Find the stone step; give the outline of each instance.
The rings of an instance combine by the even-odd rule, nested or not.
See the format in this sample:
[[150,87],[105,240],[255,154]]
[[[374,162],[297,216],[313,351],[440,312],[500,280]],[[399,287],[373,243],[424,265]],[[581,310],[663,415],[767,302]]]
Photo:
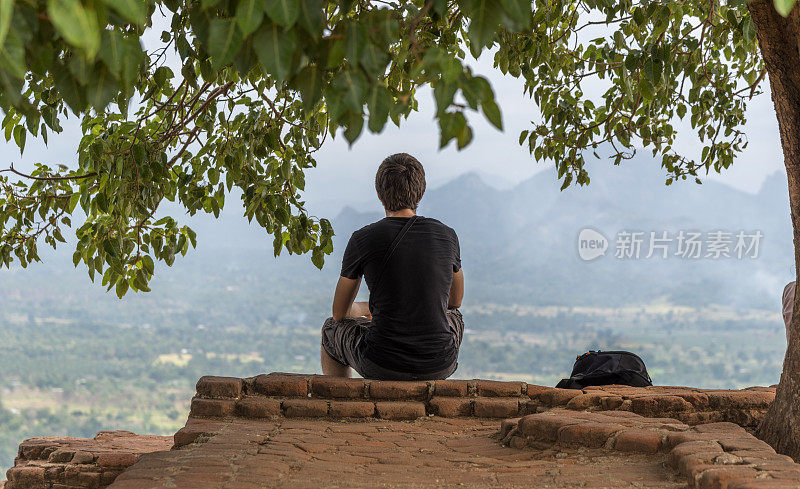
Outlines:
[[531,447],[538,449],[552,445],[581,447],[646,454],[669,453],[669,464],[686,478],[689,486],[701,489],[794,488],[800,487],[800,466],[789,457],[777,454],[769,445],[759,440],[737,424],[725,422],[690,426],[675,419],[663,418],[649,418],[630,412],[581,412],[563,409],[555,409],[547,412],[503,421],[500,433],[503,443],[515,448]]
[[402,419],[406,416],[432,415],[446,417],[468,416],[498,418],[528,415],[558,407],[579,411],[627,411],[650,417],[672,417],[689,424],[727,421],[750,427],[759,424],[775,394],[774,388],[756,387],[740,390],[718,390],[663,386],[645,387],[613,386],[589,387],[582,390],[560,389],[524,383],[475,379],[404,382],[347,379],[315,375],[272,373],[246,378],[205,376],[197,382],[197,393],[192,402],[191,416],[217,418],[236,416],[258,418],[273,416],[302,417],[388,417],[385,419]]
[[14,467],[8,470],[4,489],[67,488],[105,488],[115,480],[118,475],[136,462],[142,454],[169,450],[173,444],[173,438],[168,436],[138,435],[128,431],[101,431],[93,438],[57,437],[41,437],[29,439],[20,444]]

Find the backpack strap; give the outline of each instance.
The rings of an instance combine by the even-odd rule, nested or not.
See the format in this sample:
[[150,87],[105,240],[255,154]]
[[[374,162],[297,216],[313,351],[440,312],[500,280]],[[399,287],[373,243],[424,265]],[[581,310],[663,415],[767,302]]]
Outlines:
[[383,277],[383,273],[392,255],[410,228],[415,223],[419,216],[415,215],[410,217],[404,226],[399,232],[391,244],[387,252],[379,269],[379,273],[374,286],[374,290],[370,291],[370,310],[375,309],[372,305],[372,297],[379,288],[379,286]]

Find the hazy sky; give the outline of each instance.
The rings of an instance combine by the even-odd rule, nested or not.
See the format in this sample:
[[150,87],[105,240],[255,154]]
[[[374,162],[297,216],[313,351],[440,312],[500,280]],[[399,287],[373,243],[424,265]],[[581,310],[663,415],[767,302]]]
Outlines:
[[[480,172],[488,183],[498,186],[508,186],[527,178],[539,171],[552,171],[552,166],[535,163],[525,147],[518,146],[518,132],[531,127],[531,121],[538,121],[538,111],[532,100],[522,94],[522,82],[505,76],[492,68],[490,55],[473,64],[474,70],[490,79],[503,114],[504,133],[487,124],[481,114],[473,114],[469,117],[474,129],[474,142],[462,151],[457,151],[453,141],[446,149],[438,150],[439,130],[433,115],[433,98],[430,90],[424,89],[419,92],[420,111],[413,114],[399,129],[390,123],[382,134],[376,135],[366,132],[350,147],[342,136],[329,139],[317,155],[318,167],[308,171],[306,197],[312,209],[324,209],[329,216],[344,205],[373,201],[373,181],[375,168],[386,155],[401,151],[413,154],[425,165],[429,186],[434,187],[467,172]],[[766,81],[761,85],[766,92],[750,101],[746,130],[749,140],[749,147],[725,174],[710,177],[747,191],[756,192],[765,178],[783,167],[776,120]],[[74,165],[76,148],[80,134],[78,122],[74,118],[64,124],[64,133],[50,136],[50,144],[46,147],[40,139],[29,138],[24,156],[20,156],[14,144],[0,140],[5,162],[14,162],[19,168],[29,168],[33,161]],[[677,146],[692,151],[698,147],[688,122],[678,126],[679,132],[688,135],[680,139]]]
[[[309,187],[315,199],[323,199],[332,203],[344,192],[350,193],[354,189],[371,192],[375,169],[384,156],[394,152],[408,152],[418,157],[425,167],[429,182],[433,185],[449,180],[462,173],[476,171],[483,174],[488,183],[504,182],[510,184],[523,180],[540,171],[552,171],[555,186],[555,173],[550,165],[536,163],[525,147],[518,146],[518,137],[521,130],[530,129],[532,121],[538,121],[539,114],[535,103],[523,93],[523,85],[521,81],[503,75],[492,67],[490,57],[484,56],[474,67],[475,71],[489,77],[503,113],[504,131],[500,132],[486,122],[481,114],[472,114],[470,118],[474,131],[473,143],[461,151],[456,151],[454,141],[446,148],[440,151],[438,126],[433,118],[434,108],[432,92],[427,89],[419,95],[420,111],[414,114],[399,128],[390,124],[380,136],[365,132],[350,149],[343,136],[328,142],[317,156],[319,166],[308,174]],[[765,178],[777,171],[783,171],[783,161],[775,115],[766,80],[761,84],[765,92],[750,102],[747,114],[749,123],[744,127],[750,143],[731,168],[721,175],[716,174],[709,177],[750,192],[757,192]],[[676,147],[699,153],[699,145],[688,122],[678,125],[678,131],[682,134]],[[612,164],[607,159],[602,164]]]

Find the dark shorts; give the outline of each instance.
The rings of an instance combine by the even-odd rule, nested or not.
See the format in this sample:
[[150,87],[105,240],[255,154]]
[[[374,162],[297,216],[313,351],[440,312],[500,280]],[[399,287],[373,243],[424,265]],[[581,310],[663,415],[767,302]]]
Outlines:
[[[341,364],[351,367],[364,378],[378,380],[432,380],[445,379],[453,374],[458,366],[457,361],[442,371],[423,374],[398,372],[381,367],[365,357],[362,353],[361,343],[367,328],[371,326],[371,318],[346,318],[338,322],[329,317],[325,322],[322,329],[322,346],[329,356]],[[448,309],[447,314],[447,319],[455,338],[457,348],[459,348],[463,338],[464,324],[462,315],[458,309]]]

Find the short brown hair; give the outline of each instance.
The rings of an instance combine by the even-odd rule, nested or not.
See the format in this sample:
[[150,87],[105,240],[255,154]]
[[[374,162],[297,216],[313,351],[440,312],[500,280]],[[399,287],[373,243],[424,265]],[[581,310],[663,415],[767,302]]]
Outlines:
[[376,174],[375,185],[378,196],[384,207],[389,211],[396,211],[407,208],[415,210],[422,198],[426,188],[425,173],[421,163],[414,157],[406,153],[400,153],[387,156],[380,165]]

